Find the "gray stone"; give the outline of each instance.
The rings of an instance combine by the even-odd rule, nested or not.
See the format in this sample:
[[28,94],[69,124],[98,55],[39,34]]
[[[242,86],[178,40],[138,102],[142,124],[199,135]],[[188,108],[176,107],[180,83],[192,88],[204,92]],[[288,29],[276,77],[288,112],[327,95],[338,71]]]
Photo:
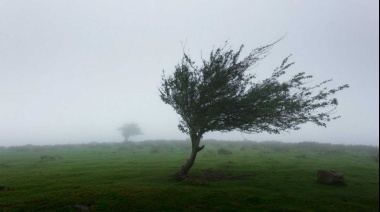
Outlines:
[[90,207],[85,205],[75,205],[74,208],[82,211],[89,211],[90,209]]
[[336,171],[330,170],[318,170],[317,175],[317,182],[320,183],[330,185],[344,185],[344,176],[343,174]]

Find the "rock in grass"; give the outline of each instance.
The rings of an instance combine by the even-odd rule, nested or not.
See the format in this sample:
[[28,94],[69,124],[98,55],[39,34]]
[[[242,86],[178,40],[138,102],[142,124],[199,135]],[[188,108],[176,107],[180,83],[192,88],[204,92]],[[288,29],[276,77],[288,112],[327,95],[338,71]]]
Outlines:
[[0,191],[12,191],[15,189],[13,188],[8,186],[2,185],[0,185]]
[[333,185],[344,185],[344,176],[343,174],[336,171],[330,170],[318,170],[317,175],[317,182],[322,184]]
[[74,208],[79,210],[82,211],[90,211],[90,206],[82,205],[75,205]]

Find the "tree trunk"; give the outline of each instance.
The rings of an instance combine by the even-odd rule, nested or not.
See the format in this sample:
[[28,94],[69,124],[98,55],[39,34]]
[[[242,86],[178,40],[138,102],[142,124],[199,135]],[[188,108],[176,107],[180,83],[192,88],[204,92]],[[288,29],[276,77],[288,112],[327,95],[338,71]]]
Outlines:
[[191,135],[192,148],[191,155],[190,153],[190,158],[187,159],[187,161],[174,176],[176,179],[177,180],[183,180],[187,178],[189,170],[191,169],[194,164],[195,158],[196,160],[197,153],[203,149],[204,148],[204,144],[202,147],[199,147],[201,136],[193,135],[192,137]]

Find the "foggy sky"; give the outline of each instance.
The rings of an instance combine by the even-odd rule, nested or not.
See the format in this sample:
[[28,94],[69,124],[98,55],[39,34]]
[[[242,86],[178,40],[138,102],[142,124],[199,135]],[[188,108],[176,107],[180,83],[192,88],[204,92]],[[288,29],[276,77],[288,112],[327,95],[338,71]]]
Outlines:
[[137,141],[151,139],[186,139],[187,135],[180,132],[177,127],[180,118],[171,107],[160,100],[158,91],[161,81],[162,70],[169,74],[174,71],[174,66],[182,59],[183,47],[197,62],[212,49],[223,45],[226,40],[236,49],[242,44],[246,45],[243,54],[254,48],[271,43],[285,35],[284,39],[274,47],[269,55],[252,70],[261,80],[270,75],[286,56],[292,54],[291,61],[296,62],[287,77],[303,71],[314,76],[312,83],[333,79],[330,88],[349,83],[350,88],[336,94],[339,103],[337,114],[343,117],[331,123],[325,128],[310,124],[302,125],[301,130],[275,135],[265,133],[248,135],[237,132],[225,133],[207,133],[204,138],[231,140],[247,139],[256,141],[273,140],[288,142],[312,141],[338,143],[379,145],[379,2],[375,0],[363,0],[263,1],[229,1],[225,0],[205,1],[105,1],[97,0],[80,1],[0,0],[0,146],[31,144],[53,144],[99,142],[116,142],[124,140],[117,128],[125,123],[134,122],[140,125],[144,134],[130,139]]

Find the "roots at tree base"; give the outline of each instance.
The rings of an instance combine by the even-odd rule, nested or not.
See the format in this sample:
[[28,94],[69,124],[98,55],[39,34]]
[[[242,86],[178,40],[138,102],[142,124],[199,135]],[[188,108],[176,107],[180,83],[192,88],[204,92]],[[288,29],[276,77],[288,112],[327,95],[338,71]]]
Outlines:
[[187,161],[181,168],[178,172],[173,175],[172,176],[173,179],[177,181],[181,181],[185,180],[188,176],[188,173],[194,164],[195,158],[196,160],[197,153],[203,149],[204,148],[204,144],[202,147],[198,147],[199,141],[195,144],[197,145],[193,145],[192,151],[190,156],[191,157],[187,159]]

